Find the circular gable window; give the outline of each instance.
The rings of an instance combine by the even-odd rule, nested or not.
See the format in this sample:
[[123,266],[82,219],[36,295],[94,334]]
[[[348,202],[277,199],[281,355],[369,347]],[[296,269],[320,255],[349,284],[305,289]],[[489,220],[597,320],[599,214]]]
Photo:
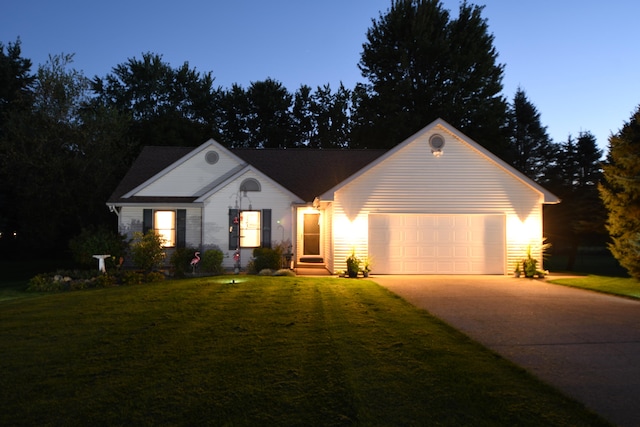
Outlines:
[[205,155],[205,159],[207,163],[212,165],[216,163],[219,159],[219,154],[215,151],[208,151]]

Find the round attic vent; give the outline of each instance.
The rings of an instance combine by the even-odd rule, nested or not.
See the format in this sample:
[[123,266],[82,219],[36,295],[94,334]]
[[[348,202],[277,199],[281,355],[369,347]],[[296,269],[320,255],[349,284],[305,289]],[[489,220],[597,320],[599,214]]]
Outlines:
[[442,136],[438,134],[435,134],[430,137],[429,142],[429,146],[430,144],[432,154],[436,157],[438,157],[442,156],[443,151],[442,150],[445,144],[445,140]]
[[444,138],[439,134],[435,134],[430,137],[429,142],[430,147],[434,150],[438,150],[441,151],[445,144]]
[[205,159],[207,163],[212,165],[216,163],[219,159],[219,154],[215,151],[208,151],[205,155]]

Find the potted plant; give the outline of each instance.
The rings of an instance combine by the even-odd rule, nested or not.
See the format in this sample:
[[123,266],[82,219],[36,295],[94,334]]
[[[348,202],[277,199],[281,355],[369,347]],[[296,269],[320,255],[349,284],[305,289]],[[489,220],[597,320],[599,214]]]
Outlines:
[[371,270],[371,258],[366,256],[362,262],[362,269],[363,275],[364,277],[368,277]]
[[517,262],[514,271],[514,277],[519,278],[521,275],[520,262]]
[[360,269],[361,260],[355,255],[355,252],[352,252],[350,256],[346,259],[347,269],[348,276],[351,278],[356,278]]
[[531,256],[531,249],[530,245],[527,249],[527,257],[523,261],[523,271],[526,278],[533,278],[537,273],[537,266],[538,260]]

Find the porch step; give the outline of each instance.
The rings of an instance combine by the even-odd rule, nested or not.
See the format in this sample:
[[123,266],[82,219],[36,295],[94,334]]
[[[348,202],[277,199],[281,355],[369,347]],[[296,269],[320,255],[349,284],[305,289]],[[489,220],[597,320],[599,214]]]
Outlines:
[[295,269],[296,275],[307,276],[329,276],[331,275],[324,265],[307,265],[303,266],[299,266]]

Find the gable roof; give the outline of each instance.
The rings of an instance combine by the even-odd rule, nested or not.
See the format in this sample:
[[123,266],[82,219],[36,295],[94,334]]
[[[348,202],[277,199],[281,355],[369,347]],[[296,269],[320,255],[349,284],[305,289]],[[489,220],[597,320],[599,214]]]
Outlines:
[[352,149],[255,149],[231,150],[234,154],[255,167],[286,188],[307,202],[313,201],[315,197],[343,181],[385,153],[388,150]]
[[539,193],[543,196],[543,203],[550,204],[559,203],[560,199],[555,195],[513,167],[467,136],[462,133],[442,119],[436,119],[436,120],[374,160],[343,181],[323,193],[319,193],[319,200],[333,200],[334,193],[366,172],[408,145],[424,134],[431,131],[435,128],[439,127],[452,135],[492,162],[496,166]]
[[[315,197],[344,180],[385,153],[388,150],[304,149],[230,149],[229,151],[305,201],[312,202]],[[145,146],[108,200],[108,204],[145,202],[150,203],[156,202],[187,203],[194,202],[198,197],[124,197],[128,193],[199,148],[189,147]]]

